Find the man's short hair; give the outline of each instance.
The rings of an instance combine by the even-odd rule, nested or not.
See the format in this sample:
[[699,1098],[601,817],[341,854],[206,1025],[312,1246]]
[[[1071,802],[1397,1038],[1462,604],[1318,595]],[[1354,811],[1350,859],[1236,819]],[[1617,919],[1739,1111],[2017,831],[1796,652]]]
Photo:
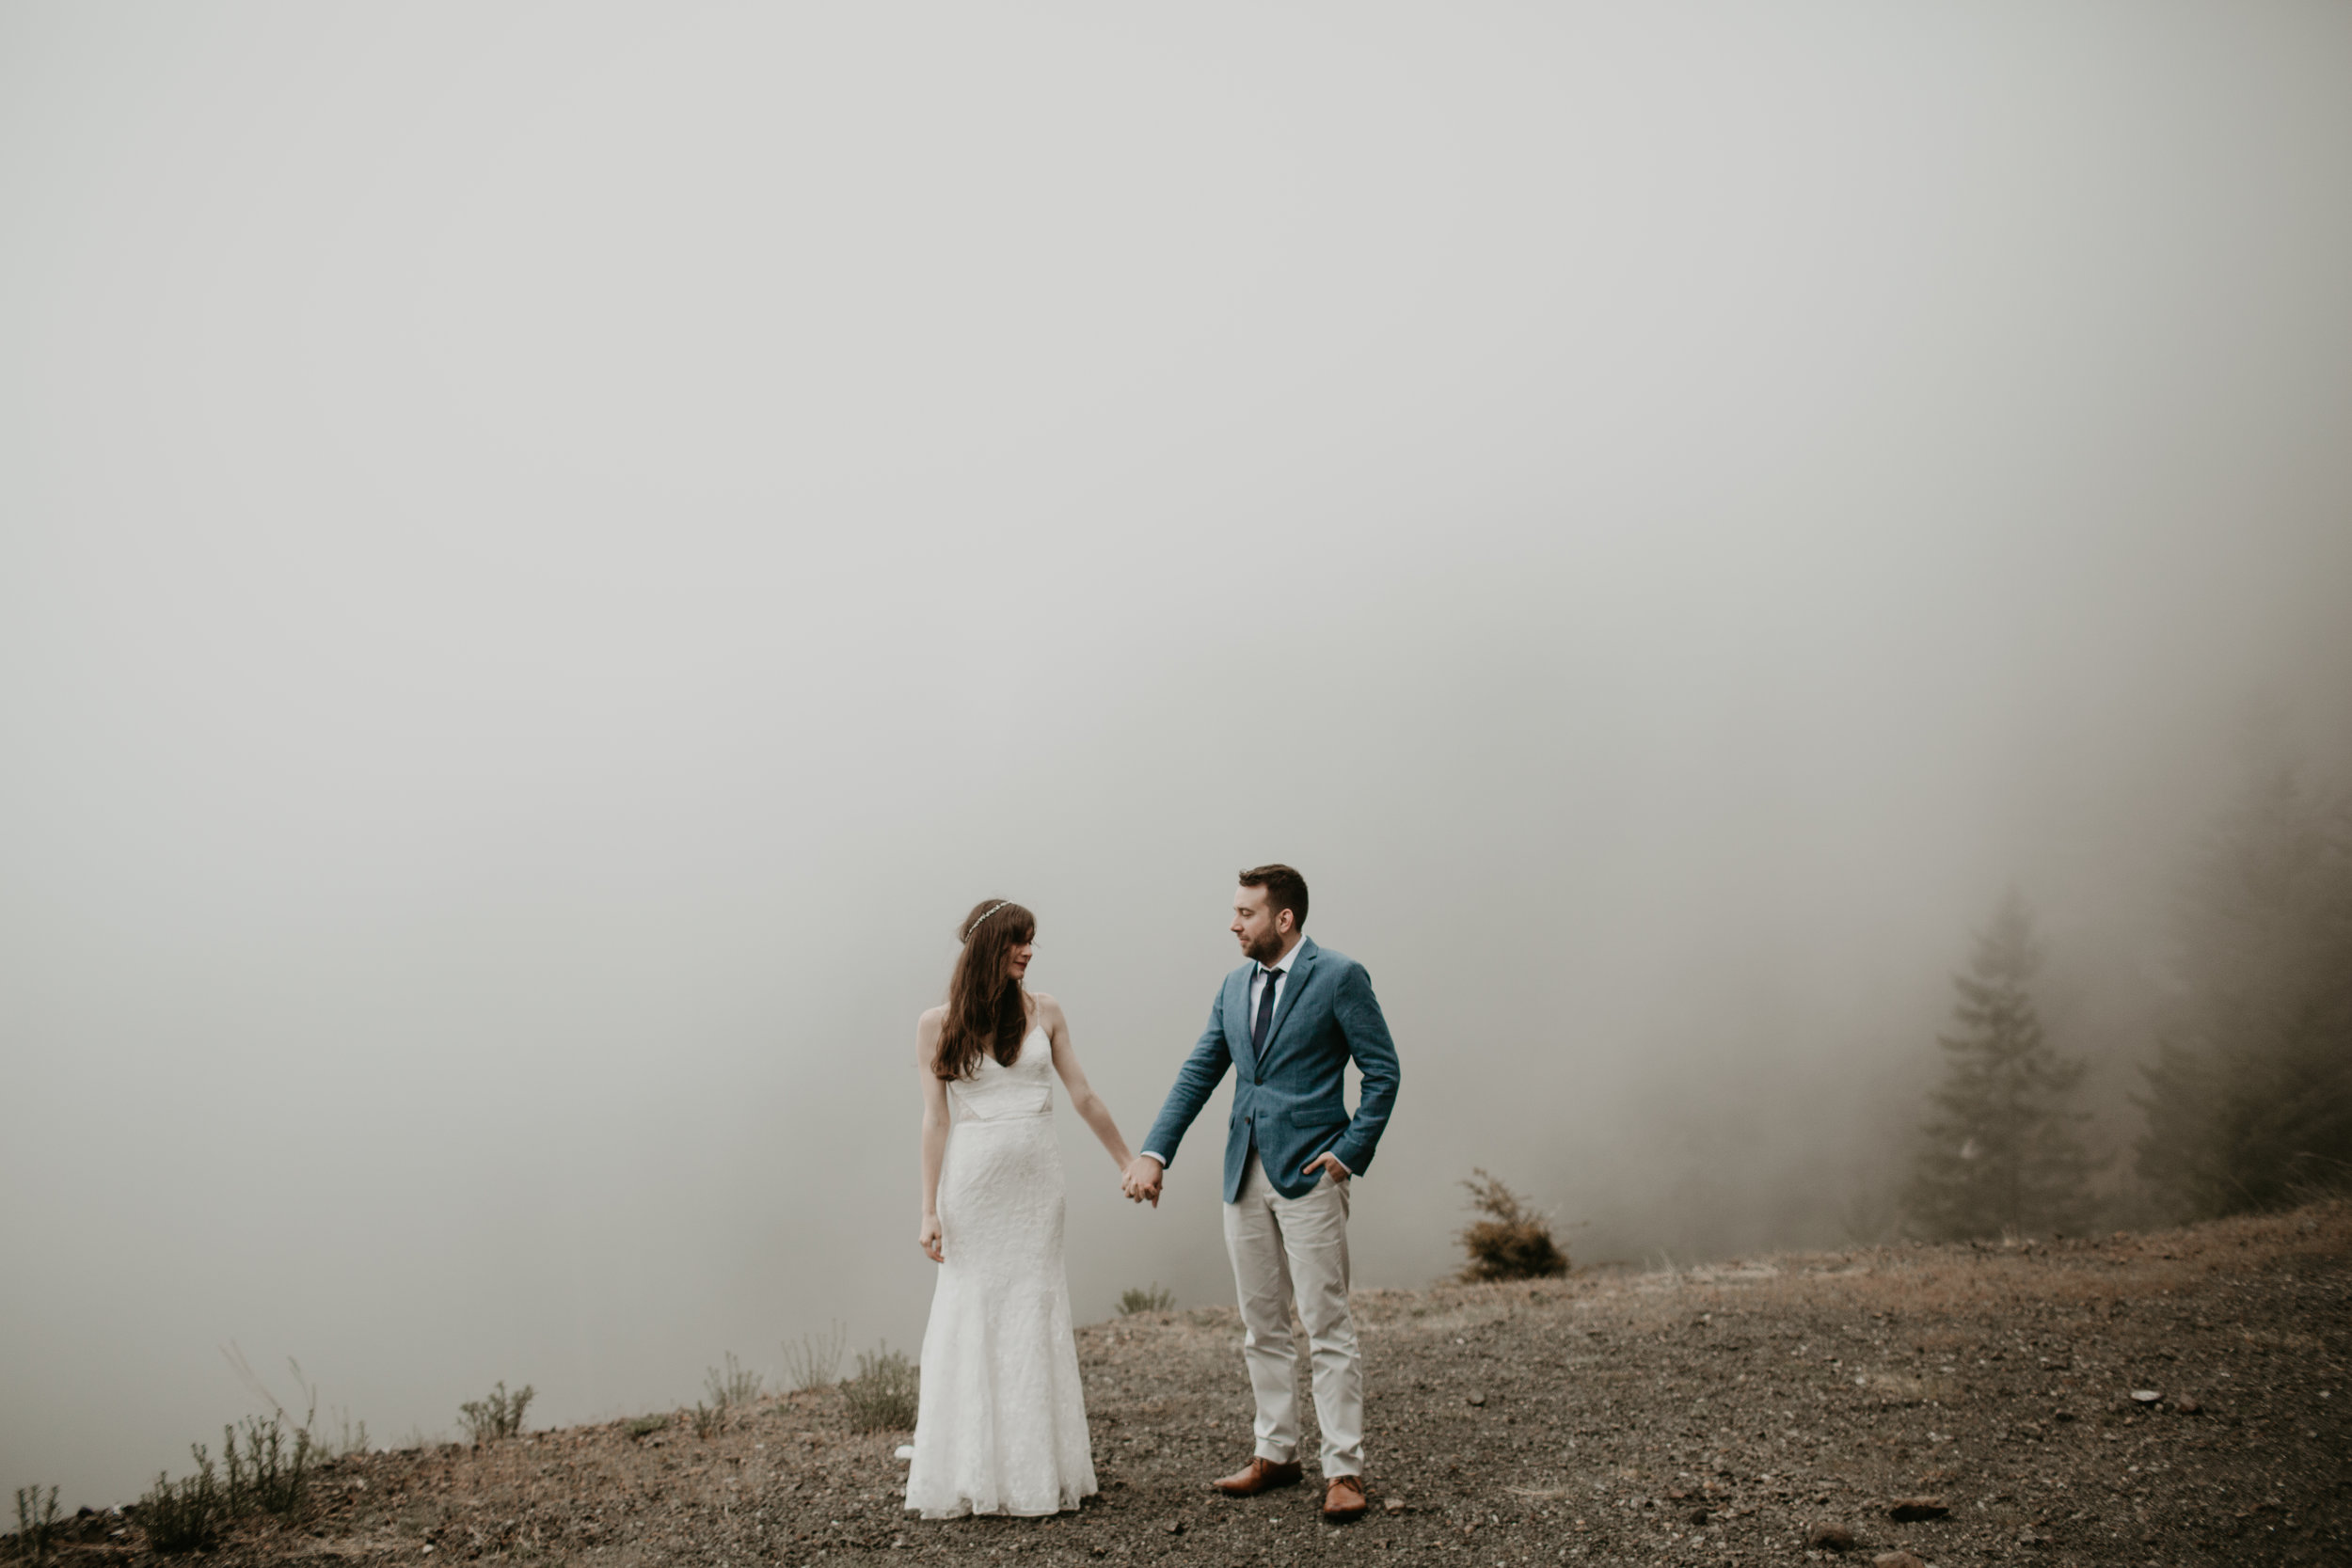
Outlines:
[[1246,869],[1238,873],[1238,884],[1243,887],[1265,889],[1270,913],[1288,909],[1294,913],[1294,927],[1303,931],[1309,910],[1308,886],[1302,875],[1293,867],[1277,863]]

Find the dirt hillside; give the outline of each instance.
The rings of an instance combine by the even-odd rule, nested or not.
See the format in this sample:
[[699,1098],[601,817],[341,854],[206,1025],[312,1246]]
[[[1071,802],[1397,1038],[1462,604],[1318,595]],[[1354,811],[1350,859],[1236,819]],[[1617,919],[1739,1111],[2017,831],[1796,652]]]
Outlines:
[[[339,1461],[320,1478],[307,1521],[246,1527],[208,1561],[793,1564],[866,1560],[1259,1564],[1317,1560],[1736,1564],[1913,1554],[1930,1563],[2352,1563],[2352,1203],[2175,1231],[2008,1247],[1902,1247],[1743,1260],[1687,1272],[1581,1276],[1557,1282],[1362,1292],[1373,1514],[1350,1528],[1323,1526],[1312,1485],[1243,1502],[1215,1497],[1203,1482],[1248,1457],[1248,1398],[1230,1307],[1138,1316],[1080,1331],[1102,1496],[1078,1514],[1044,1521],[913,1522],[900,1512],[899,1434],[851,1433],[834,1393],[765,1400],[705,1439],[681,1419],[638,1438],[623,1423]],[[108,1512],[71,1521],[58,1561],[151,1560],[135,1519]]]

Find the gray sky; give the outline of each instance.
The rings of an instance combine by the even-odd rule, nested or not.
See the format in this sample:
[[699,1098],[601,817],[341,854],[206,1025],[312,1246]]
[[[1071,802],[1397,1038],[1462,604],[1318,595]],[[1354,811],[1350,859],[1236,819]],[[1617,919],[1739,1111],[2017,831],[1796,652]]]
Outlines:
[[[1139,1137],[1234,953],[1222,927],[1234,866],[1281,857],[1313,881],[1312,934],[1369,964],[1404,1053],[1403,1107],[1357,1202],[1359,1283],[1416,1285],[1451,1267],[1460,1177],[1486,1164],[1557,1211],[1581,1259],[1819,1242],[1907,1124],[1968,932],[2014,881],[2044,914],[2058,1043],[2100,1057],[2113,1103],[2161,978],[2164,894],[2251,728],[2336,760],[2352,743],[2352,11],[2339,6],[1221,7],[79,7],[0,3],[0,1483],[63,1481],[71,1503],[120,1501],[247,1404],[215,1349],[233,1338],[266,1370],[291,1353],[382,1440],[442,1429],[495,1379],[534,1383],[553,1421],[675,1405],[725,1349],[772,1369],[779,1340],[844,1318],[858,1343],[918,1341],[931,1278],[916,1251],[913,1016],[944,987],[956,919],[979,896],[1018,896],[1041,916],[1040,964],[1122,1128]],[[1073,1290],[1083,1320],[1147,1280],[1224,1300],[1211,1112],[1147,1215],[1068,1116]]]

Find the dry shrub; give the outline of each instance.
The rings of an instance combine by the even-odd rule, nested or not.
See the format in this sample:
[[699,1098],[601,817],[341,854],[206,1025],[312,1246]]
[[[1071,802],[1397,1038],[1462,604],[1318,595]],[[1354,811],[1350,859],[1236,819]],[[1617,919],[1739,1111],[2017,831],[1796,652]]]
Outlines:
[[159,1553],[175,1555],[210,1548],[218,1542],[226,1515],[217,1483],[215,1467],[201,1445],[191,1445],[198,1469],[175,1484],[160,1471],[154,1488],[135,1506],[150,1547]]
[[1122,1293],[1118,1309],[1121,1316],[1131,1316],[1138,1312],[1172,1310],[1174,1304],[1173,1291],[1160,1287],[1154,1282],[1147,1289],[1130,1288]]
[[797,1345],[787,1340],[784,1345],[786,1383],[795,1392],[831,1388],[837,1383],[840,1362],[847,1344],[847,1324],[835,1320],[822,1336],[804,1335]]
[[15,1500],[19,1528],[16,1540],[19,1558],[38,1564],[46,1562],[51,1556],[52,1536],[56,1533],[58,1487],[51,1486],[44,1500],[40,1486],[17,1490]]
[[1465,1227],[1458,1236],[1470,1259],[1459,1276],[1468,1283],[1561,1276],[1569,1271],[1569,1257],[1552,1237],[1548,1217],[1531,1208],[1498,1179],[1481,1167],[1476,1169],[1475,1180],[1460,1183],[1469,1191],[1471,1210],[1484,1216]]
[[501,1380],[492,1394],[478,1402],[468,1402],[461,1404],[461,1418],[475,1445],[480,1446],[503,1438],[517,1436],[521,1433],[525,1412],[535,1394],[534,1388],[528,1385],[510,1396]]
[[857,1359],[857,1373],[839,1385],[851,1426],[859,1431],[909,1430],[914,1425],[918,1408],[918,1370],[903,1354],[889,1351],[885,1346],[873,1353],[861,1353]]
[[724,1370],[713,1368],[707,1370],[706,1389],[713,1405],[721,1411],[755,1404],[764,1390],[764,1375],[757,1370],[743,1369],[730,1351],[724,1354]]

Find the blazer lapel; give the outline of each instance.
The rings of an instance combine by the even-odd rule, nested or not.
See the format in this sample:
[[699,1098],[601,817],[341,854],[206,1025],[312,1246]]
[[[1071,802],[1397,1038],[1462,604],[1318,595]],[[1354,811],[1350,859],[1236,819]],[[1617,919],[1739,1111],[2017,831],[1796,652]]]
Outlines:
[[1250,1045],[1248,1009],[1250,970],[1239,971],[1238,984],[1229,981],[1229,994],[1224,1000],[1226,1034],[1231,1051],[1237,1062],[1245,1067],[1247,1076],[1254,1080],[1257,1069],[1257,1057]]
[[1304,939],[1290,971],[1268,1030],[1263,1054],[1270,1054],[1284,1023],[1294,1011],[1305,989],[1319,952],[1311,939]]

